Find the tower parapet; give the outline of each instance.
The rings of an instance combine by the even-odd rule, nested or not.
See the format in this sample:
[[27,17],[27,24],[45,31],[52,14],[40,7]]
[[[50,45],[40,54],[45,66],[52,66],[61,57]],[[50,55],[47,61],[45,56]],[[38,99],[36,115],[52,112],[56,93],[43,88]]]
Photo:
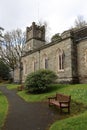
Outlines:
[[32,39],[37,39],[38,40],[45,41],[45,26],[39,26],[35,24],[35,21],[34,23],[33,21],[32,26],[26,28],[26,41],[28,41]]
[[35,24],[35,21],[34,23],[33,21],[32,26],[26,28],[26,38],[25,51],[28,51],[36,49],[44,45],[45,43],[45,26],[39,26]]

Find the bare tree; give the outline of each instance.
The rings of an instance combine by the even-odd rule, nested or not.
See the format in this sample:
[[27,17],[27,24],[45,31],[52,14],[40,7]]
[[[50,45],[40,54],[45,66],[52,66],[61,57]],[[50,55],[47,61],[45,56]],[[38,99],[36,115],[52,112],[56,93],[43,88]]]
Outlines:
[[4,31],[4,28],[0,27],[0,42],[4,41],[3,40],[3,36],[2,31]]
[[21,71],[22,67],[21,58],[24,50],[22,49],[24,49],[25,37],[25,33],[23,33],[21,29],[17,29],[10,32],[7,32],[4,36],[4,42],[1,43],[0,52],[1,50],[1,58],[2,58],[5,63],[6,61],[6,63],[12,70],[14,75],[14,71],[16,67],[19,67],[20,72],[19,76],[20,74],[19,78],[21,83],[22,78],[21,77]]
[[83,16],[81,15],[79,15],[75,21],[75,26],[76,28],[80,28],[86,26],[87,24],[87,22],[85,21]]

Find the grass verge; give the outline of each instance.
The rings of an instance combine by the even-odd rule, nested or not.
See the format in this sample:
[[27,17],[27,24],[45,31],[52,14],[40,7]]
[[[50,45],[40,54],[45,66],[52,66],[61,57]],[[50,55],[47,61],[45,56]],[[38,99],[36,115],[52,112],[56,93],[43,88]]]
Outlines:
[[9,89],[18,89],[16,88],[21,85],[18,84],[6,84],[6,87]]
[[4,124],[5,119],[7,114],[8,108],[8,102],[5,96],[0,92],[0,130],[1,130],[1,129]]

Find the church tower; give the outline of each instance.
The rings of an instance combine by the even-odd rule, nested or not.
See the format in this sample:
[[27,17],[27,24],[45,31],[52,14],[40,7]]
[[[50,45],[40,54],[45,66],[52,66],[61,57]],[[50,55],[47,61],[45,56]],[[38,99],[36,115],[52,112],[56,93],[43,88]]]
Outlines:
[[26,43],[25,48],[26,52],[36,49],[44,45],[45,43],[45,26],[37,26],[34,21],[32,24],[32,26],[26,28],[26,41],[25,45]]

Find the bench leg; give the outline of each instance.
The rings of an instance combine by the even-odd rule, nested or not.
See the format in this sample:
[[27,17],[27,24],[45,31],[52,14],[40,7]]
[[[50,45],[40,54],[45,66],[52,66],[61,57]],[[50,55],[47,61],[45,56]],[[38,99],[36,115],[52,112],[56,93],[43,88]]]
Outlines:
[[48,100],[49,108],[51,105],[50,100],[49,102]]
[[49,108],[51,106],[49,101]]
[[70,115],[70,107],[68,107],[68,112]]
[[[63,108],[61,106],[60,110],[60,114],[62,114],[62,110]],[[68,107],[68,112],[70,115],[70,107]]]
[[60,114],[62,114],[62,108],[60,108]]

